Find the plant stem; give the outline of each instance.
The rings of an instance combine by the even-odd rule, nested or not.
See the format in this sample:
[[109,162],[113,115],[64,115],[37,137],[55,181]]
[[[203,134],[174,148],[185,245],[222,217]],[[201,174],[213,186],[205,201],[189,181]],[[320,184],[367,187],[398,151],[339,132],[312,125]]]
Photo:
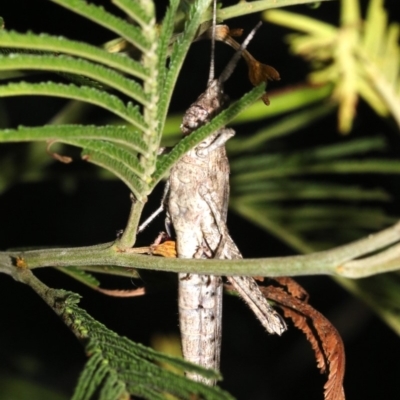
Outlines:
[[131,248],[135,244],[136,240],[137,229],[144,205],[144,203],[137,200],[132,196],[132,205],[130,213],[127,224],[123,233],[119,240],[117,241],[116,245],[121,249]]
[[[78,267],[93,266],[117,266],[124,267],[132,275],[132,268],[139,269],[146,269],[184,273],[210,274],[230,276],[240,275],[253,276],[273,276],[329,275],[353,278],[360,278],[400,269],[400,245],[394,246],[400,239],[400,222],[391,227],[352,243],[329,250],[306,255],[257,259],[231,260],[218,260],[212,259],[206,260],[165,258],[125,252],[113,243],[106,243],[101,245],[89,247],[6,252],[0,253],[0,272],[6,273],[19,280],[16,271],[18,264],[23,264],[25,268],[33,269],[48,266],[64,267],[73,265]],[[382,250],[379,254],[368,257],[370,253]]]
[[[218,11],[217,18],[222,20],[226,20],[245,15],[263,11],[274,8],[279,8],[287,6],[297,5],[315,2],[315,0],[257,0],[249,2],[245,1],[241,1],[236,4],[232,6],[226,7]],[[211,20],[211,10],[203,15],[202,22]],[[319,0],[322,1],[333,1],[331,0]]]

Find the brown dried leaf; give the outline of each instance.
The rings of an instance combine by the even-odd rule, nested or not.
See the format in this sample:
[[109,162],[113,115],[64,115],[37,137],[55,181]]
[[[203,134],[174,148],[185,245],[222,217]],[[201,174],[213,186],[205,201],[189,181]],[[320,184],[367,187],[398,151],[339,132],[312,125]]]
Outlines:
[[290,294],[304,302],[308,303],[309,296],[308,294],[302,286],[293,279],[289,277],[276,277],[272,279],[277,282],[281,286]]
[[242,36],[244,30],[240,28],[229,29],[228,27],[229,31],[229,35],[232,37],[238,37]]
[[280,80],[280,74],[276,69],[271,66],[262,63],[255,59],[246,49],[243,53],[243,56],[247,63],[249,68],[249,78],[251,83],[255,86],[263,82],[269,81]]
[[92,288],[101,293],[109,296],[116,297],[135,297],[143,295],[146,293],[145,288],[129,289],[125,290],[117,289],[103,289],[99,287],[93,286],[91,286]]
[[176,250],[176,245],[175,241],[169,240],[159,244],[153,244],[150,248],[151,254],[156,255],[158,255],[169,258],[176,258],[177,255]]
[[68,164],[72,162],[74,160],[70,157],[61,155],[60,154],[51,152],[50,147],[57,141],[52,140],[47,142],[49,143],[48,144],[46,150],[49,155],[55,159],[63,163]]
[[[242,56],[245,60],[248,66],[249,72],[249,79],[253,86],[256,86],[263,82],[269,81],[280,80],[280,75],[278,71],[271,66],[262,63],[257,60],[245,49],[242,53]],[[233,36],[240,36],[243,30],[237,29],[230,30],[227,25],[217,25],[215,28],[215,39],[224,42],[236,50],[240,50],[240,44],[233,39]],[[203,38],[211,39],[212,33],[212,28],[208,28],[198,39],[205,39]],[[266,93],[262,97],[263,102],[267,105],[271,104]]]
[[[315,353],[318,368],[324,373],[328,373],[328,379],[324,387],[324,400],[345,400],[343,385],[345,366],[345,359],[344,346],[341,338],[339,334],[332,324],[320,313],[307,303],[300,300],[293,295],[278,287],[259,287],[266,297],[276,302],[282,309],[286,317],[291,318],[295,326],[303,331],[311,345]],[[290,278],[278,278],[277,281],[282,283],[287,279],[291,290],[298,294],[299,290]]]
[[22,257],[19,256],[15,258],[15,266],[19,268],[27,268],[28,266],[26,260]]
[[154,243],[149,246],[141,247],[125,248],[123,249],[117,248],[118,253],[119,252],[137,254],[144,254],[157,255],[169,258],[176,258],[176,245],[175,241],[171,240],[168,235],[164,232],[160,232],[160,233],[155,240]]

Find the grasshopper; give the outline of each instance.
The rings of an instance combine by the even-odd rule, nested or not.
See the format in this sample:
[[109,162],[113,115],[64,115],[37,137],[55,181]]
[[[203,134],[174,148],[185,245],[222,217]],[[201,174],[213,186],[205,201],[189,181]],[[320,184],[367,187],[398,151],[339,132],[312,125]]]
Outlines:
[[[178,258],[214,258],[227,259],[242,258],[241,254],[228,232],[226,224],[229,195],[229,162],[226,155],[225,144],[235,133],[232,129],[222,127],[184,155],[171,170],[168,185],[169,193],[166,198],[167,214],[167,225],[172,224],[176,235]],[[179,278],[179,309],[183,356],[188,360],[207,368],[219,370],[221,340],[222,296],[222,278],[218,276],[180,273]],[[187,135],[208,122],[223,109],[226,100],[222,85],[230,76],[242,52],[255,33],[258,26],[250,33],[218,79],[214,79],[214,66],[215,27],[216,15],[214,2],[212,48],[210,74],[206,90],[198,98],[185,113],[181,127],[183,134]],[[286,330],[286,325],[281,316],[270,306],[253,278],[242,276],[226,277],[256,315],[268,332],[280,335]],[[191,372],[189,378],[211,385],[216,383]]]

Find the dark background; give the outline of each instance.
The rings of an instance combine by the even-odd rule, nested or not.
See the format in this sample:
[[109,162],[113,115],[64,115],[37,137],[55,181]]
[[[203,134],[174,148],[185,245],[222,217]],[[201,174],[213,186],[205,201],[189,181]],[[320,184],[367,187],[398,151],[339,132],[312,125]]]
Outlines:
[[[15,184],[0,196],[0,249],[29,246],[80,246],[112,241],[118,230],[124,228],[130,206],[129,191],[121,182],[91,178],[94,168],[78,161],[70,165],[55,164],[48,167],[49,178],[40,183]],[[239,399],[322,399],[324,377],[318,373],[310,346],[299,331],[291,329],[280,338],[267,335],[248,309],[240,300],[227,296],[224,300],[224,314],[222,362],[223,386]],[[0,379],[16,378],[39,383],[70,396],[78,376],[86,360],[82,347],[56,316],[31,289],[14,281],[7,276],[0,276],[0,313],[1,317],[0,342]],[[393,399],[399,397],[400,349],[398,337],[367,308],[327,277],[298,278],[310,294],[312,305],[330,319],[342,334],[346,349],[347,361],[345,385],[347,399]],[[94,292],[53,270],[45,269],[37,272],[38,277],[52,287],[63,288],[83,294],[81,306],[112,330],[148,346],[155,334],[167,335],[178,334],[175,278],[172,274],[144,273],[143,280],[151,292],[143,298],[123,299],[109,298]],[[108,32],[50,2],[43,0],[15,0],[0,2],[0,14],[5,20],[7,28],[22,31],[46,32],[98,44],[114,38]],[[303,81],[307,68],[303,62],[289,55],[282,36],[288,31],[277,27],[264,25],[249,47],[263,61],[279,69],[282,79],[277,88]],[[185,63],[171,109],[182,112],[204,89],[209,67],[209,43],[199,43],[193,46]],[[230,231],[246,257],[286,255],[292,252],[267,234],[234,215],[229,215]],[[9,115],[9,128],[21,124],[33,126],[45,123],[65,102],[57,99],[35,98],[8,98],[3,103]],[[291,10],[313,15],[336,25],[339,17],[339,2],[324,3],[316,11],[302,5]],[[366,128],[380,130],[380,120],[366,107],[361,105],[356,122],[356,130]],[[239,66],[226,88],[231,97],[238,97],[250,87],[240,79],[244,66]],[[105,287],[132,288],[143,283],[131,280],[101,277]],[[149,244],[163,227],[161,217],[140,238],[142,244]],[[251,27],[258,21],[258,15],[253,15],[228,22],[231,27]],[[0,156],[13,155],[24,156],[22,145],[1,145]],[[220,44],[217,49],[217,69],[221,70],[232,52]],[[160,187],[152,197],[146,209],[148,213],[157,207],[161,194]],[[384,2],[394,21],[399,19],[395,12],[396,0]],[[153,281],[165,281],[165,287],[151,290]],[[337,135],[334,124],[326,129]],[[254,243],[266,243],[263,247],[254,248]],[[159,13],[163,15],[165,6],[163,1]],[[99,117],[97,110],[91,115],[94,119]]]

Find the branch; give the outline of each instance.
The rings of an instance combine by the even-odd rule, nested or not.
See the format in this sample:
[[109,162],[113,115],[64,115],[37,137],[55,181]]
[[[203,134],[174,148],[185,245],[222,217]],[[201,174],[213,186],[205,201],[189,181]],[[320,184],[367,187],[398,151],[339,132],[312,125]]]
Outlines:
[[132,204],[130,213],[128,221],[124,231],[120,239],[119,238],[118,246],[122,248],[132,247],[135,244],[137,231],[141,215],[144,205],[144,203],[135,199],[134,196],[131,196]]
[[[257,259],[231,260],[206,260],[166,258],[140,254],[144,250],[134,248],[129,251],[122,250],[114,243],[107,243],[90,247],[0,252],[0,272],[6,273],[19,280],[15,269],[22,268],[32,269],[49,266],[58,267],[76,266],[93,270],[93,266],[100,268],[107,266],[118,266],[126,269],[126,276],[132,276],[132,268],[187,273],[210,274],[230,276],[238,275],[275,277],[280,276],[322,275],[329,275],[353,278],[360,278],[400,269],[400,222],[391,227],[352,243],[329,250],[306,255]],[[371,252],[381,252],[368,257]],[[121,268],[118,268],[118,274],[121,275]]]
[[[240,1],[236,4],[232,6],[226,7],[222,9],[217,11],[217,18],[222,21],[250,14],[267,10],[267,9],[278,8],[315,2],[315,0],[257,0],[255,1]],[[203,14],[202,22],[211,20],[211,11]],[[332,0],[319,0],[322,1],[334,1]]]

